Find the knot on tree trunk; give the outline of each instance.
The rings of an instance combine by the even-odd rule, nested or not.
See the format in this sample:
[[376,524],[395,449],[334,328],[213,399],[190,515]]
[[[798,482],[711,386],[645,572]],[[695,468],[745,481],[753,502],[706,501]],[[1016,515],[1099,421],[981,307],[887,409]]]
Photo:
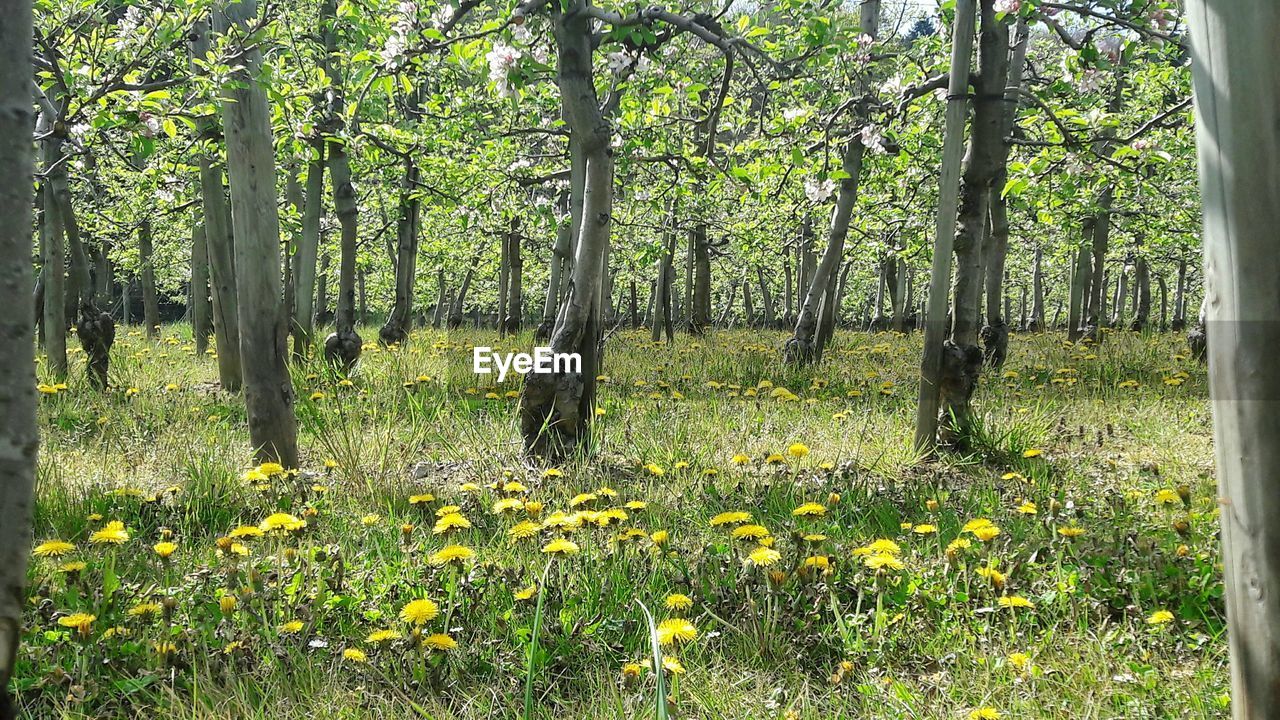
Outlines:
[[940,407],[939,440],[943,445],[962,449],[971,428],[970,400],[976,388],[983,364],[983,353],[977,346],[957,344],[948,340],[943,346],[942,370],[939,389]]
[[520,402],[519,417],[526,451],[534,455],[553,457],[562,457],[577,448],[584,438],[580,437],[582,397],[585,389],[583,376],[578,373],[533,373],[526,375]]
[[996,324],[984,326],[980,332],[980,340],[982,344],[984,360],[987,366],[997,369],[1001,368],[1006,360],[1009,334],[1009,328],[1005,320],[999,320]]
[[1187,339],[1187,343],[1193,358],[1202,363],[1206,362],[1207,358],[1207,346],[1208,342],[1207,329],[1204,325],[1197,324],[1188,332]]
[[115,338],[115,323],[109,314],[101,311],[90,302],[81,302],[79,316],[76,326],[77,336],[86,357],[86,376],[92,388],[101,391],[108,387],[109,354]]
[[402,344],[407,340],[409,334],[404,325],[395,317],[394,313],[379,330],[379,340],[382,345]]
[[327,362],[331,365],[338,368],[345,374],[349,374],[354,367],[360,356],[362,347],[362,338],[353,330],[345,330],[332,333],[326,337],[324,344],[324,355]]
[[544,320],[536,327],[534,335],[535,342],[543,343],[549,340],[554,329],[555,320]]

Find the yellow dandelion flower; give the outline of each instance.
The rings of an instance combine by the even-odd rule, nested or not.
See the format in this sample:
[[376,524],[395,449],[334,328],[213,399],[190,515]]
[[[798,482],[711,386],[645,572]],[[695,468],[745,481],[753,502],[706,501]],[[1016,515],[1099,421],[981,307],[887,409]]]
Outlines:
[[459,513],[455,512],[440,517],[434,525],[432,532],[436,535],[446,534],[458,529],[467,529],[472,527],[471,522]]
[[153,551],[160,557],[166,559],[172,556],[174,552],[176,552],[178,546],[174,543],[170,542],[160,542],[153,545]]
[[94,544],[122,544],[130,539],[130,535],[121,521],[115,520],[109,522],[101,529],[91,534],[90,538],[90,542]]
[[885,570],[890,570],[899,571],[905,569],[905,564],[892,555],[884,553],[875,553],[864,556],[863,562],[866,567],[872,570],[879,572]]
[[537,585],[530,585],[515,592],[513,595],[514,600],[518,602],[525,602],[531,600],[537,593]]
[[58,621],[59,626],[76,629],[82,635],[87,636],[91,630],[92,623],[97,619],[95,615],[84,613],[74,613],[59,618]]
[[286,513],[275,513],[268,516],[259,526],[264,532],[279,531],[295,531],[306,527],[307,523],[293,515]]
[[402,607],[399,616],[401,620],[407,623],[419,626],[423,625],[435,618],[439,615],[439,609],[436,603],[426,598],[411,601]]
[[343,650],[342,657],[346,660],[357,663],[363,663],[367,662],[367,654],[361,650],[354,648],[348,648]]
[[733,538],[745,540],[758,540],[762,538],[767,537],[771,534],[768,529],[760,525],[752,524],[748,525],[742,525],[734,529],[731,534]]
[[687,595],[676,593],[667,596],[664,601],[664,606],[670,610],[681,611],[690,609],[693,603],[692,599]]
[[733,464],[738,465],[744,465],[750,463],[750,457],[746,455],[741,453],[736,453],[732,458]]
[[1167,610],[1157,610],[1150,615],[1146,620],[1147,624],[1152,625],[1163,625],[1172,622],[1175,618],[1172,612]]
[[767,567],[776,563],[781,560],[781,554],[777,551],[769,547],[761,546],[751,552],[747,557],[746,562],[751,565],[757,567]]
[[657,630],[659,643],[663,645],[677,644],[690,641],[697,637],[698,632],[695,626],[687,620],[682,618],[670,618],[658,623]]
[[710,519],[709,524],[714,527],[725,525],[735,525],[748,522],[752,519],[751,514],[743,511],[728,511],[719,514]]
[[467,547],[459,545],[449,545],[434,553],[429,556],[429,562],[433,565],[440,566],[455,562],[460,564],[475,557],[475,552],[471,549]]
[[58,540],[51,540],[38,545],[32,550],[32,554],[38,557],[59,557],[68,553],[75,549],[75,545],[66,541]]
[[564,538],[557,538],[548,543],[542,548],[542,553],[550,555],[559,555],[564,556],[573,555],[579,552],[579,547],[576,543]]
[[792,516],[803,517],[818,517],[823,516],[827,513],[827,508],[821,504],[816,502],[808,502],[792,510]]
[[370,644],[379,644],[400,639],[404,636],[399,631],[388,629],[374,631],[366,637],[366,642]]
[[539,524],[528,521],[523,521],[509,528],[507,532],[508,536],[515,540],[524,539],[535,536],[542,529]]
[[422,638],[423,646],[431,650],[439,652],[445,652],[453,650],[458,647],[458,643],[449,635],[445,633],[436,633]]
[[301,631],[304,627],[304,623],[299,620],[291,620],[281,625],[279,631],[283,634],[295,634]]
[[998,605],[1003,608],[1023,608],[1034,609],[1034,604],[1024,597],[1016,595],[998,597]]
[[677,658],[672,656],[664,656],[662,662],[664,670],[674,675],[685,674],[685,668]]

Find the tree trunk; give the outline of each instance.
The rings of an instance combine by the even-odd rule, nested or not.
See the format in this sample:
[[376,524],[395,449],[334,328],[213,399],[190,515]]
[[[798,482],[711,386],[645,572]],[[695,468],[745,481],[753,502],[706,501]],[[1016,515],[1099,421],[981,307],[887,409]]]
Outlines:
[[1274,519],[1280,515],[1280,423],[1280,375],[1274,358],[1280,339],[1280,256],[1276,255],[1275,233],[1280,224],[1280,87],[1277,77],[1280,55],[1274,33],[1280,25],[1280,5],[1264,0],[1189,0],[1188,5],[1203,211],[1207,313],[1213,336],[1209,349],[1209,387],[1213,408],[1228,641],[1230,653],[1232,711],[1237,720],[1275,717],[1280,703],[1280,526]]
[[914,445],[916,454],[931,455],[937,443],[938,416],[944,382],[951,387],[950,375],[957,360],[964,364],[978,364],[962,355],[954,344],[945,342],[948,292],[951,282],[951,265],[957,215],[958,180],[964,147],[964,134],[975,18],[975,0],[956,0],[945,124],[943,154],[939,187],[939,205],[928,297]]
[[1043,247],[1037,243],[1034,253],[1032,277],[1032,297],[1031,314],[1026,329],[1033,332],[1043,331],[1045,327],[1044,291],[1043,274]]
[[[864,148],[860,134],[855,134],[846,144],[842,160],[842,170],[844,174],[841,178],[835,206],[832,212],[827,241],[821,260],[816,265],[799,311],[792,337],[784,344],[783,355],[787,363],[810,364],[821,358],[823,347],[816,341],[819,305],[828,293],[828,286],[834,283],[836,271],[843,254],[853,207],[856,202],[863,160]],[[879,0],[862,4],[862,27],[877,27]],[[859,119],[866,122],[866,112]]]
[[551,346],[555,353],[579,353],[581,368],[562,368],[559,372],[526,374],[519,410],[522,435],[528,452],[557,454],[586,445],[596,404],[596,381],[602,337],[600,291],[610,233],[614,178],[610,127],[601,112],[593,76],[592,59],[594,45],[591,19],[576,0],[563,10],[553,3],[550,8],[557,53],[557,82],[571,139],[571,152],[578,154],[578,163],[583,169],[581,184],[583,199],[575,258],[568,289],[552,335]]
[[0,418],[0,509],[0,596],[0,718],[16,717],[17,707],[9,693],[9,685],[15,669],[27,600],[25,588],[35,502],[35,484],[39,435],[36,416],[34,321],[31,268],[33,182],[31,81],[33,24],[31,0],[16,0],[0,5],[0,211],[0,303],[5,309],[0,325]]
[[751,283],[745,276],[742,281],[743,291],[743,309],[745,326],[749,328],[756,327],[756,320],[754,307],[751,292]]
[[322,253],[320,260],[320,267],[317,282],[315,310],[313,322],[317,324],[326,324],[330,316],[328,309],[328,293],[330,257],[328,253]]
[[499,268],[499,279],[497,295],[497,308],[496,319],[497,329],[500,336],[505,335],[505,323],[507,308],[507,302],[509,298],[509,279],[510,271],[508,254],[510,249],[509,237],[503,236],[499,240],[500,249]]
[[[216,143],[221,135],[220,129],[214,120],[200,120],[198,126],[202,141],[197,155],[206,241],[209,262],[213,323],[221,388],[229,392],[240,392],[243,380],[243,369],[240,351],[239,308],[232,229],[223,182],[222,168],[216,163],[217,153]],[[204,59],[210,51],[209,26],[203,19],[193,23],[189,37],[191,55]]]
[[[1091,274],[1090,263],[1090,251],[1088,245],[1082,245],[1077,249],[1075,262],[1072,268],[1070,287],[1070,297],[1068,315],[1068,340],[1072,342],[1079,340],[1084,331],[1083,323],[1087,312],[1086,306]],[[1088,230],[1086,224],[1086,242]]]
[[1186,297],[1187,263],[1185,257],[1180,257],[1177,266],[1177,275],[1172,323],[1171,330],[1179,332],[1186,328]]
[[508,258],[509,268],[507,314],[505,320],[505,331],[510,334],[518,334],[522,328],[523,314],[522,284],[523,278],[523,262],[521,250],[521,225],[518,218],[512,218],[510,232],[506,238],[508,245]]
[[1163,274],[1156,276],[1158,286],[1160,295],[1160,315],[1158,329],[1161,333],[1168,329],[1168,291],[1167,282]]
[[638,301],[636,281],[633,277],[629,283],[629,305],[630,325],[633,330],[640,328],[640,319],[638,313]]
[[208,348],[208,341],[212,328],[210,313],[210,302],[208,276],[208,256],[204,225],[198,221],[193,226],[192,236],[191,267],[192,330],[197,356],[203,357]]
[[1120,275],[1117,281],[1113,306],[1113,313],[1108,324],[1111,327],[1123,327],[1128,291],[1129,268],[1123,266],[1120,271]]
[[432,317],[432,328],[438,330],[444,327],[447,315],[447,286],[445,272],[443,265],[443,260],[437,270],[437,297]]
[[[761,304],[763,311],[763,327],[771,329],[776,326],[775,315],[774,301],[764,274],[762,267],[757,265],[756,270],[761,292]],[[788,269],[788,279],[789,277],[789,267]]]
[[[66,379],[68,368],[66,345],[67,316],[64,300],[67,285],[65,267],[64,230],[61,208],[56,198],[52,182],[47,177],[39,185],[43,197],[42,230],[43,243],[42,264],[44,295],[42,323],[45,335],[45,350],[47,370],[53,380]],[[46,169],[53,167],[61,161],[61,153],[53,142],[46,141],[41,143],[43,151],[43,164]],[[53,132],[55,118],[49,116],[47,111],[40,113],[37,133],[44,134]]]
[[1134,306],[1134,316],[1129,329],[1138,332],[1146,331],[1149,320],[1151,305],[1151,297],[1149,271],[1147,260],[1140,256],[1135,260],[1134,271],[1135,297]]
[[[780,322],[784,325],[790,325],[794,320],[795,316],[792,311],[793,283],[792,275],[793,271],[792,264],[792,257],[789,251],[784,253],[783,257],[784,269],[784,284],[783,305],[781,312]],[[770,317],[770,328],[775,326],[773,319]]]
[[[979,68],[971,134],[962,180],[954,250],[956,257],[956,276],[951,341],[952,349],[944,366],[941,387],[942,414],[939,438],[944,445],[965,447],[972,423],[970,402],[981,371],[983,352],[979,347],[979,302],[984,278],[983,265],[984,236],[989,218],[989,201],[1004,145],[1002,132],[1005,120],[1003,96],[1007,78],[1008,58],[1008,28],[1004,21],[997,20],[993,0],[980,0]],[[987,363],[999,367],[1004,358],[987,354]],[[999,348],[999,340],[987,337],[986,347]]]
[[703,334],[711,324],[712,303],[711,294],[711,257],[706,224],[697,224],[691,232],[691,243],[693,251],[693,285],[690,329],[695,334]]
[[154,340],[158,335],[159,321],[158,297],[156,288],[154,268],[154,255],[151,223],[149,218],[144,218],[139,226],[138,233],[139,253],[141,269],[140,275],[145,332],[146,338]]
[[727,294],[727,299],[721,314],[716,324],[721,327],[727,327],[731,321],[738,288],[738,283],[730,283]]
[[474,261],[464,275],[456,295],[449,309],[446,326],[451,330],[461,327],[463,321],[467,295],[474,276]]
[[225,87],[222,108],[233,212],[241,352],[243,360],[245,400],[251,443],[260,462],[274,461],[289,469],[298,467],[293,385],[286,365],[288,318],[281,301],[279,227],[270,109],[264,89],[257,83],[262,74],[261,49],[246,44],[247,29],[257,15],[257,0],[240,0],[219,6],[214,17],[220,31],[233,36],[232,48],[239,52],[237,68],[231,72],[232,83]]
[[[1022,74],[1030,34],[1025,21],[1019,19],[1012,45],[1003,51],[1009,53],[1003,64],[990,68],[994,73],[1005,76],[1001,80],[1004,104],[1000,112],[998,149],[996,153],[996,165],[988,192],[990,205],[989,214],[991,235],[982,250],[985,262],[986,324],[981,331],[984,358],[989,367],[1001,368],[1007,355],[1009,334],[1008,313],[1001,314],[1001,305],[1004,298],[1005,268],[1008,246],[1009,224],[1006,200],[1003,190],[1007,180],[1007,167],[1011,144],[1005,139],[1012,135],[1021,96]],[[1002,27],[1003,42],[1008,43],[1007,28]]]
[[345,111],[344,78],[338,66],[336,0],[322,0],[319,21],[324,41],[325,59],[322,64],[330,84],[328,116],[325,122],[329,174],[332,185],[334,205],[340,228],[339,288],[335,316],[335,331],[325,338],[324,351],[326,361],[349,374],[359,359],[362,348],[362,339],[356,331],[356,262],[358,235],[358,212],[356,192],[352,181],[345,139],[334,136],[340,130]]
[[[573,228],[571,218],[558,223],[556,239],[551,257],[548,288],[543,308],[542,319],[535,333],[535,341],[542,342],[548,340],[554,327],[560,302],[562,279],[567,273],[568,260],[571,250]],[[570,210],[570,195],[566,194],[561,198],[562,206],[567,214]]]
[[325,143],[318,138],[309,143],[311,154],[307,164],[301,235],[293,257],[294,301],[292,324],[294,343],[293,353],[296,358],[304,359],[309,356],[314,333],[317,261],[320,241],[320,227],[323,204],[325,156]]

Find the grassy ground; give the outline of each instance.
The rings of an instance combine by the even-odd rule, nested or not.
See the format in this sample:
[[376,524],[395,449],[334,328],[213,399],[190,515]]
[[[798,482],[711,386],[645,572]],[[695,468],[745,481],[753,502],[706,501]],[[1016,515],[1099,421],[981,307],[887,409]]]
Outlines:
[[[917,466],[909,453],[919,338],[842,333],[823,367],[801,371],[779,367],[779,334],[733,331],[656,347],[637,333],[610,338],[596,454],[552,469],[522,459],[514,420],[516,379],[497,387],[470,372],[471,345],[515,346],[490,334],[417,332],[405,349],[368,348],[356,375],[344,383],[318,367],[296,369],[304,475],[245,478],[251,462],[240,401],[217,390],[214,360],[193,354],[187,327],[173,326],[155,344],[127,331],[115,347],[112,392],[97,396],[75,377],[67,390],[45,393],[36,542],[68,540],[75,550],[33,560],[27,649],[18,673],[20,700],[30,717],[136,717],[150,712],[196,718],[522,718],[528,652],[537,600],[544,604],[532,684],[537,718],[652,718],[655,680],[641,601],[662,619],[687,620],[697,636],[663,648],[684,670],[667,676],[675,716],[693,718],[949,718],[986,717],[1218,717],[1227,715],[1227,676],[1209,416],[1204,374],[1173,337],[1109,334],[1100,349],[1072,348],[1058,335],[1015,336],[1005,371],[988,374],[976,398],[984,426],[976,451]],[[236,537],[278,511],[306,521],[305,528]],[[417,598],[432,599],[439,613],[418,625],[399,616]],[[445,505],[454,505],[471,526],[433,533]],[[475,557],[437,566],[431,556],[450,544],[468,547]],[[119,545],[89,539],[117,519],[130,537]],[[560,536],[577,544],[577,554],[552,556],[542,549]],[[710,519],[729,510],[750,513],[751,521],[711,526]],[[441,632],[458,644],[448,651],[427,648]],[[692,600],[688,610],[664,607],[677,592]],[[507,532],[524,521],[533,536],[514,541]],[[166,561],[152,547],[166,539],[177,547]]]

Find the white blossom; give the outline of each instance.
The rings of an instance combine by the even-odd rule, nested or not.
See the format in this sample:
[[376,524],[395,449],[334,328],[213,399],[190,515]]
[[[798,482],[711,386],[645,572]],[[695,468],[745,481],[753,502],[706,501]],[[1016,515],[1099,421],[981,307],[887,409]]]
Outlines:
[[403,55],[407,48],[406,37],[392,32],[388,37],[380,54],[381,59],[384,65],[392,65],[399,57]]
[[785,121],[792,122],[805,117],[808,115],[808,110],[804,108],[791,108],[783,111],[782,116]]
[[829,179],[823,180],[817,180],[813,178],[805,179],[804,187],[805,195],[811,202],[818,203],[824,202],[831,197],[835,189],[835,182]]
[[635,59],[628,53],[623,51],[617,51],[607,54],[608,67],[611,73],[616,76],[621,76],[630,68]]
[[895,76],[883,82],[880,89],[883,93],[894,96],[900,95],[905,88],[905,82],[901,76]]
[[1098,51],[1106,55],[1113,62],[1119,61],[1122,45],[1121,39],[1115,35],[1108,35],[1095,42]]
[[489,66],[489,78],[495,85],[500,97],[513,97],[516,93],[516,89],[511,84],[509,74],[521,57],[520,51],[502,43],[495,43],[492,49],[486,56]]
[[516,42],[526,45],[531,43],[533,39],[532,31],[529,28],[527,23],[515,26],[512,32],[513,38]]
[[874,125],[869,124],[862,127],[859,134],[864,147],[870,150],[875,154],[883,154],[886,152],[882,131]]
[[995,0],[994,5],[994,10],[999,13],[1016,13],[1020,11],[1021,7],[1021,0]]
[[118,25],[121,37],[130,37],[134,35],[146,21],[147,17],[146,11],[141,6],[131,6],[127,8]]
[[432,22],[435,27],[442,28],[446,26],[453,18],[454,14],[454,10],[452,6],[448,4],[442,4],[432,16]]

